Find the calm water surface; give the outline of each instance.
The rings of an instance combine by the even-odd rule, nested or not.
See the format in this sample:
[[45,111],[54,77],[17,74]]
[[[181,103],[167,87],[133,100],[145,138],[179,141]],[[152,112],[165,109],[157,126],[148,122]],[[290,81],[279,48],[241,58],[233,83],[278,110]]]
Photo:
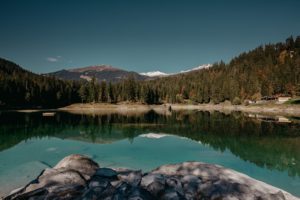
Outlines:
[[22,186],[34,178],[45,168],[54,166],[60,160],[67,155],[76,153],[89,155],[102,166],[115,167],[124,167],[149,170],[161,165],[186,161],[199,161],[223,165],[288,191],[295,195],[300,197],[300,118],[289,118],[290,123],[282,123],[270,118],[255,119],[242,113],[234,113],[230,114],[189,111],[190,112],[174,112],[170,115],[161,115],[151,112],[140,115],[129,116],[113,114],[105,115],[82,115],[59,112],[53,117],[43,117],[41,112],[33,113],[0,112],[0,196],[15,188]]

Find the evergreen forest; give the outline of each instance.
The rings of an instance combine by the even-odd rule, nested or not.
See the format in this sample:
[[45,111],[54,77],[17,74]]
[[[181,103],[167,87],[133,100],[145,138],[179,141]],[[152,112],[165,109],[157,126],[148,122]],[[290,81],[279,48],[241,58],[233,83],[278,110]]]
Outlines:
[[284,42],[262,45],[248,52],[243,53],[226,63],[222,61],[215,63],[211,67],[190,72],[157,78],[153,80],[138,81],[131,77],[116,83],[106,82],[104,81],[100,82],[94,78],[90,81],[73,81],[61,80],[54,77],[32,73],[24,69],[12,62],[4,59],[0,59],[0,107],[9,108],[20,108],[35,107],[48,108],[64,106],[74,103],[111,103],[126,102],[150,104],[173,103],[190,103],[194,104],[203,103],[212,103],[216,104],[229,101],[233,104],[240,104],[247,100],[257,101],[266,96],[286,95],[293,96],[300,96],[300,36],[294,38],[291,36]]

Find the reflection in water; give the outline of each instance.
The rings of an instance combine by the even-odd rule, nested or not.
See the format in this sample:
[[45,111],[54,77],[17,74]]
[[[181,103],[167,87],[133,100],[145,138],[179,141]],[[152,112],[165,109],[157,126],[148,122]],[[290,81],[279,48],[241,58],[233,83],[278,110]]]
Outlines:
[[[223,151],[228,150],[241,159],[253,163],[258,166],[273,170],[287,171],[290,177],[300,176],[300,124],[296,121],[299,119],[289,119],[290,123],[278,123],[262,120],[258,120],[241,113],[233,113],[228,115],[218,112],[174,112],[171,116],[159,115],[154,112],[150,112],[139,116],[127,116],[114,114],[106,115],[76,115],[63,112],[58,112],[54,117],[42,117],[42,113],[26,113],[4,112],[0,113],[0,151],[7,149],[21,142],[33,138],[40,138],[48,136],[64,139],[68,139],[96,143],[110,143],[127,138],[133,143],[136,136],[147,133],[160,133],[176,135],[192,139],[208,145],[218,151],[225,152]],[[48,151],[54,151],[52,148]]]

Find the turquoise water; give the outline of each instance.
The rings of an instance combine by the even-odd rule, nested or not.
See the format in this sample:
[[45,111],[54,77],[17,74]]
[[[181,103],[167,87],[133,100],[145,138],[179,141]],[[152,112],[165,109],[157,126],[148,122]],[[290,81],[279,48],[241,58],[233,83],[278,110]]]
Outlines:
[[88,155],[95,160],[102,166],[115,167],[125,167],[138,169],[149,170],[163,164],[176,163],[186,161],[198,161],[217,164],[228,167],[288,191],[300,197],[300,126],[296,117],[289,124],[257,120],[238,113],[227,115],[220,113],[196,112],[174,113],[170,116],[159,115],[153,112],[138,116],[106,115],[96,115],[92,116],[57,113],[55,117],[41,117],[41,113],[33,113],[29,114],[8,112],[3,112],[0,116],[0,195],[6,193],[10,190],[21,186],[34,178],[45,168],[54,166],[60,160],[67,155],[75,153]]

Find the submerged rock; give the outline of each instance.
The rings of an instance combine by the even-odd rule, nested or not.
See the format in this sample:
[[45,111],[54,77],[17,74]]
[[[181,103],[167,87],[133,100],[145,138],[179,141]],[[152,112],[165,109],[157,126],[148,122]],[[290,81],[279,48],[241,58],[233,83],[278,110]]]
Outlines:
[[85,156],[77,155],[70,155],[62,160],[54,167],[50,169],[46,169],[34,180],[19,190],[13,192],[5,198],[5,200],[22,199],[45,199],[49,200],[60,199],[78,199],[91,200],[95,199],[120,200],[126,199],[135,200],[162,199],[165,200],[216,199],[239,199],[284,200],[296,200],[298,198],[282,190],[235,171],[215,165],[196,162],[186,162],[178,164],[166,165],[160,167],[150,172],[144,174],[140,171],[136,171],[127,169],[120,169],[100,168],[97,163]]

